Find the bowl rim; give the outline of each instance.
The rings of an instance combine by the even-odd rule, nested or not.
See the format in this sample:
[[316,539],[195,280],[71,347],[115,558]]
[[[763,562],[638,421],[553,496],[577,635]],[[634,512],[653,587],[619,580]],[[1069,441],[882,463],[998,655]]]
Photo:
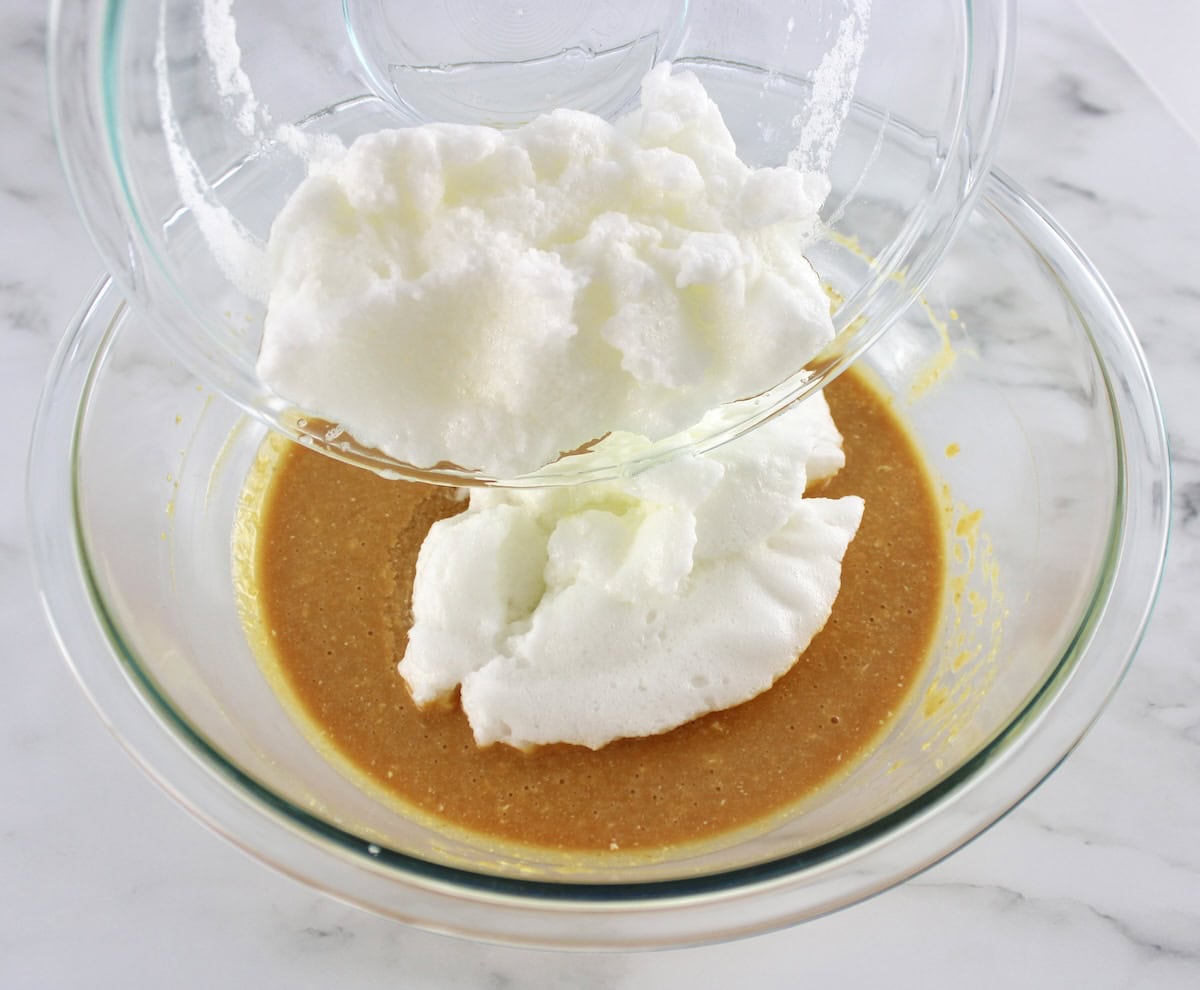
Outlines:
[[[91,574],[78,512],[76,454],[88,395],[126,310],[111,279],[99,285],[74,318],[53,362],[36,416],[29,455],[27,505],[40,598],[61,650],[85,693],[115,737],[150,777],[197,817],[252,856],[337,898],[425,929],[502,943],[567,948],[628,948],[691,944],[757,933],[812,918],[874,895],[933,865],[999,820],[1053,771],[1090,728],[1128,668],[1147,623],[1161,579],[1169,521],[1169,462],[1161,413],[1136,336],[1103,280],[1079,250],[1036,203],[1000,174],[991,175],[981,206],[1010,228],[1054,275],[1092,345],[1113,415],[1118,481],[1107,563],[1075,635],[1046,679],[1005,726],[968,761],[882,818],[813,848],[735,870],[689,878],[617,884],[554,882],[485,875],[388,850],[339,830],[272,793],[209,746],[158,693],[125,646]],[[1105,317],[1090,324],[1079,310],[1082,296]],[[1057,703],[1055,720],[1044,716]]]

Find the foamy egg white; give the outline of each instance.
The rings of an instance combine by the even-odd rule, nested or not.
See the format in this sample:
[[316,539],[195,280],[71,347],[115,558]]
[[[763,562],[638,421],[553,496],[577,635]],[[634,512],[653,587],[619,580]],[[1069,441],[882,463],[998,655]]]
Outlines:
[[827,620],[840,585],[841,560],[860,523],[863,506],[861,498],[804,498],[806,482],[837,471],[844,462],[838,432],[819,394],[752,433],[707,455],[683,456],[629,479],[561,489],[472,491],[466,511],[434,525],[420,551],[413,595],[413,624],[399,669],[419,705],[443,699],[461,685],[461,702],[479,745],[502,742],[521,748],[560,741],[598,748],[617,738],[661,733],[708,712],[729,707],[762,693],[790,668]]
[[452,463],[500,477],[526,473],[613,431],[660,439],[690,427],[716,404],[758,394],[796,370],[834,336],[826,296],[802,252],[816,228],[828,180],[788,168],[753,169],[741,162],[719,111],[694,75],[659,65],[643,81],[640,107],[615,123],[578,111],[557,110],[511,130],[437,123],[363,135],[341,156],[319,159],[278,216],[270,233],[270,302],[257,368],[262,380],[287,401],[346,427],[358,441],[416,466]]

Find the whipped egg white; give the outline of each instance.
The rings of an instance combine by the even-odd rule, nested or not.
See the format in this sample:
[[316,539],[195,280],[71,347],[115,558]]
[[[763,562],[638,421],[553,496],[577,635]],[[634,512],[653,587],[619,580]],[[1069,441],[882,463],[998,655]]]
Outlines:
[[413,623],[399,669],[418,705],[445,699],[461,686],[461,703],[478,744],[505,743],[520,748],[560,741],[598,748],[617,738],[660,734],[703,714],[755,698],[790,668],[828,618],[840,585],[841,560],[862,519],[863,500],[853,495],[835,499],[803,497],[807,482],[832,474],[844,464],[840,438],[823,396],[817,395],[751,433],[708,454],[682,456],[629,479],[552,490],[474,489],[465,512],[434,524],[420,550],[412,601]]
[[613,123],[581,111],[557,110],[510,130],[438,123],[363,135],[343,155],[317,160],[273,224],[269,242],[270,294],[257,371],[266,384],[291,403],[345,427],[357,441],[417,467],[450,464],[502,478],[531,472],[611,432],[661,439],[691,427],[716,404],[759,394],[793,373],[834,336],[826,297],[803,252],[818,226],[818,210],[829,189],[825,176],[789,168],[751,168],[741,161],[718,108],[694,76],[663,64],[643,79],[640,107]]

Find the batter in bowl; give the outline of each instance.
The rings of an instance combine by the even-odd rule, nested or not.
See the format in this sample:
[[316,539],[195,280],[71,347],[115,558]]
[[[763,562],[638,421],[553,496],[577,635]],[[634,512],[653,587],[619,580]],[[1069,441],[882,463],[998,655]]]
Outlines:
[[551,743],[526,752],[501,744],[479,747],[457,702],[418,709],[395,666],[407,643],[411,589],[421,543],[433,522],[462,510],[465,503],[453,489],[387,480],[278,439],[270,441],[248,486],[236,556],[246,627],[267,676],[298,723],[339,768],[411,815],[503,842],[567,852],[656,851],[718,837],[773,819],[849,770],[907,702],[935,640],[945,583],[944,514],[931,477],[897,413],[861,371],[851,369],[825,390],[844,443],[846,466],[813,493],[830,498],[854,493],[866,501],[861,525],[843,560],[841,588],[827,623],[787,674],[757,698],[658,735],[617,740],[598,749]]

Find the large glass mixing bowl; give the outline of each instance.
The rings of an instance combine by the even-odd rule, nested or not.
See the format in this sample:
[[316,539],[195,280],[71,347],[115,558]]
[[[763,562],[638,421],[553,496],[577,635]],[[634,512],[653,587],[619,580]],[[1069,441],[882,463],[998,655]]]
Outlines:
[[[888,0],[750,0],[609,0],[605,2],[348,0],[282,4],[263,0],[168,0],[138,4],[115,0],[51,2],[51,109],[72,190],[110,272],[178,357],[205,382],[276,429],[377,470],[450,481],[522,483],[451,468],[407,465],[360,446],[272,392],[255,372],[265,306],[230,281],[238,257],[261,251],[274,217],[306,172],[296,147],[321,134],[348,141],[365,132],[435,120],[512,124],[561,105],[613,116],[636,99],[640,77],[663,59],[697,73],[725,114],[743,158],[754,165],[782,165],[790,159],[826,170],[834,188],[822,212],[826,234],[806,251],[820,274],[845,300],[836,316],[837,339],[817,357],[780,370],[781,384],[754,403],[738,405],[708,433],[679,436],[640,456],[657,458],[679,447],[711,445],[752,426],[794,398],[821,387],[887,327],[929,277],[978,190],[1003,110],[1013,35],[1012,0],[932,0],[917,5]],[[569,459],[538,475],[537,484],[568,482],[613,473],[620,465],[593,458],[585,470]],[[848,237],[863,253],[852,267],[841,264]],[[846,55],[866,38],[857,76]]]
[[[38,414],[28,475],[33,544],[45,605],[80,682],[124,746],[155,779],[201,819],[262,860],[340,898],[424,928],[513,943],[595,947],[671,945],[737,936],[813,917],[895,884],[951,852],[1005,813],[1053,769],[1093,722],[1133,656],[1155,595],[1165,550],[1169,481],[1163,424],[1136,338],[1099,277],[1044,214],[1003,180],[995,177],[926,294],[862,359],[892,397],[946,488],[949,574],[937,649],[908,703],[865,759],[784,819],[756,832],[650,861],[598,856],[572,863],[441,832],[384,806],[334,770],[293,723],[264,679],[243,635],[234,592],[231,536],[243,483],[267,432],[264,426],[206,388],[165,349],[150,324],[107,283],[87,302],[62,343]],[[844,265],[868,263],[847,247]]]

